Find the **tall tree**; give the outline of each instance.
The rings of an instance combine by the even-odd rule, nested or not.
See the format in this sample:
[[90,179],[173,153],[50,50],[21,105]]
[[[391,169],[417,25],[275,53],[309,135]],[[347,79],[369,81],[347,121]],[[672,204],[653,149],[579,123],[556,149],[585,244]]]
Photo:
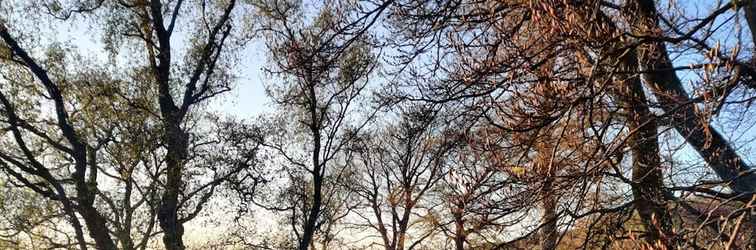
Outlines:
[[[99,73],[110,74],[110,82],[103,83],[102,94],[83,88],[84,93],[109,96],[113,99],[101,103],[71,94],[72,85],[91,82],[93,75],[84,75],[74,83],[64,82],[65,78],[54,76],[50,66],[38,64],[3,26],[3,39],[10,51],[11,61],[28,68],[42,84],[52,98],[61,132],[71,145],[70,150],[63,145],[54,147],[71,156],[79,165],[73,176],[84,181],[76,190],[82,205],[75,204],[98,248],[109,249],[116,247],[108,232],[112,231],[124,248],[131,248],[133,240],[128,237],[136,207],[148,207],[145,217],[156,216],[163,233],[163,241],[166,249],[183,249],[183,224],[197,216],[212,194],[215,187],[236,171],[199,161],[201,152],[194,152],[213,143],[204,140],[208,137],[199,133],[193,134],[203,116],[201,103],[230,89],[234,76],[229,70],[234,58],[229,52],[237,46],[228,44],[230,40],[242,45],[246,38],[232,36],[232,13],[237,7],[236,1],[80,1],[28,4],[46,11],[47,18],[69,21],[75,16],[91,24],[100,24],[104,47],[116,67]],[[98,212],[94,202],[99,191],[95,190],[98,174],[124,185],[126,192],[118,199],[102,195],[105,206],[114,214]],[[132,124],[121,126],[109,126],[106,121],[115,122],[129,112],[142,114],[148,122],[142,122],[150,136],[132,137],[121,131],[141,128]],[[79,117],[79,105],[89,107],[88,112],[105,112],[108,102],[121,102],[133,110],[119,108],[120,115],[112,115],[113,120],[87,120]],[[135,247],[145,247],[154,230],[146,230],[146,234]],[[114,169],[98,171],[97,162],[108,162]],[[140,147],[140,155],[127,155],[123,151]],[[145,48],[137,53],[122,53],[130,48]],[[105,220],[112,215],[113,230],[109,230]],[[91,129],[106,136],[92,135],[84,129]],[[207,173],[209,178],[200,180],[196,176]],[[7,101],[7,110],[14,111],[14,106]],[[85,244],[81,233],[77,233],[83,248]],[[164,150],[153,146],[158,143],[164,146]],[[46,140],[57,143],[55,136]],[[179,37],[174,35],[179,30],[184,33]],[[132,196],[134,190],[140,193],[137,197]],[[174,55],[186,56],[183,61]],[[107,134],[110,129],[118,133]]]
[[[80,249],[87,249],[87,243],[84,237],[84,229],[77,215],[81,215],[91,238],[95,240],[98,249],[115,249],[116,245],[109,233],[106,218],[95,208],[97,165],[94,153],[104,142],[86,140],[86,132],[71,119],[71,110],[76,108],[67,105],[69,100],[63,90],[68,80],[62,73],[64,68],[53,68],[50,64],[42,65],[27,52],[11,34],[5,23],[0,28],[0,37],[9,53],[5,55],[5,62],[15,66],[11,71],[4,74],[6,81],[11,81],[0,95],[0,102],[3,106],[3,112],[9,132],[13,135],[16,150],[0,154],[4,170],[25,186],[50,199],[60,201],[73,227]],[[18,91],[24,87],[41,90],[45,92],[31,91],[27,96],[21,95],[27,101],[35,100],[44,101],[54,109],[54,115],[48,118],[57,125],[51,128],[41,128],[37,126],[45,123],[44,118],[39,121],[33,116],[28,118],[29,113],[21,113],[29,109],[19,104],[19,98],[14,98],[8,95],[9,91]],[[40,140],[59,153],[64,161],[70,160],[74,170],[63,169],[63,176],[58,176],[55,170],[64,167],[55,163],[48,165],[48,161],[41,159],[44,148],[31,144],[33,140]],[[46,63],[63,63],[63,57],[53,50]],[[72,195],[66,188],[66,179],[70,179],[75,189]],[[19,82],[32,78],[38,85],[24,86]],[[10,78],[7,74],[12,72],[18,74],[30,74],[23,78]],[[61,139],[48,133],[62,134]]]
[[[275,102],[284,112],[277,122],[294,122],[288,127],[292,131],[277,131],[265,144],[288,162],[287,173],[294,185],[295,189],[306,193],[287,209],[292,213],[293,228],[301,250],[307,249],[323,223],[324,208],[330,207],[337,192],[336,186],[345,170],[343,163],[344,149],[368,123],[374,115],[375,111],[355,113],[376,66],[374,51],[367,31],[387,5],[380,5],[368,11],[363,10],[368,7],[342,2],[325,2],[323,7],[311,14],[302,9],[301,3],[285,1],[261,1],[257,6],[263,18],[262,30],[265,34],[270,52],[272,66],[268,71],[279,78],[279,82],[270,85],[268,90]],[[300,148],[287,147],[287,138],[291,134],[300,140]],[[297,214],[298,210],[302,212],[301,218]],[[296,152],[303,149],[304,154]]]
[[[133,10],[136,24],[140,24],[135,31],[139,34],[149,52],[148,60],[158,91],[157,99],[160,109],[166,153],[165,185],[158,214],[159,223],[164,232],[163,241],[167,250],[180,250],[185,249],[182,237],[184,232],[183,224],[186,220],[179,217],[179,196],[182,192],[185,166],[188,159],[189,135],[184,126],[190,109],[205,100],[227,90],[225,79],[218,77],[218,61],[221,57],[226,40],[230,34],[232,27],[230,18],[237,1],[233,0],[207,8],[205,1],[201,1],[203,15],[212,16],[211,22],[205,21],[205,25],[196,45],[196,57],[187,63],[190,73],[180,77],[172,77],[173,68],[177,66],[172,63],[173,48],[171,39],[184,1],[176,1],[172,6],[163,4],[161,0],[151,0],[149,4],[136,2],[122,5]],[[178,83],[184,86],[178,97],[174,97],[173,90]]]

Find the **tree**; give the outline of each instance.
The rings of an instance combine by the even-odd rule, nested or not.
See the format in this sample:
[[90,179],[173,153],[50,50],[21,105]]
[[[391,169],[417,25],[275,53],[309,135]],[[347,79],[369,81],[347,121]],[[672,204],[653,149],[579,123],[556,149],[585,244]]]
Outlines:
[[484,248],[489,246],[485,240],[492,238],[496,239],[499,231],[506,228],[506,217],[511,215],[521,208],[523,204],[517,204],[527,200],[525,197],[531,193],[518,189],[511,190],[518,184],[517,173],[506,171],[511,163],[506,161],[516,158],[516,152],[499,147],[504,140],[494,140],[489,133],[496,134],[496,130],[486,129],[482,126],[472,128],[460,138],[462,142],[457,149],[452,151],[449,157],[449,170],[439,185],[437,199],[444,203],[445,213],[440,213],[439,223],[439,229],[453,241],[454,249]]
[[[9,131],[12,135],[18,151],[1,153],[3,169],[26,187],[49,199],[60,201],[74,229],[80,249],[87,249],[82,226],[76,214],[81,214],[89,233],[99,249],[115,249],[116,245],[110,236],[104,216],[93,206],[96,193],[96,184],[97,169],[93,154],[102,142],[87,142],[81,128],[77,128],[71,120],[70,106],[66,106],[66,99],[61,89],[66,80],[61,76],[54,78],[48,73],[49,66],[45,69],[22,48],[4,24],[0,29],[0,35],[6,47],[10,52],[4,60],[14,65],[17,73],[30,73],[39,84],[35,86],[27,86],[44,92],[30,92],[29,100],[46,97],[56,112],[51,118],[55,125],[51,128],[40,128],[34,125],[41,122],[22,117],[21,106],[17,104],[17,99],[12,99],[5,93],[23,85],[10,83],[10,89],[6,88],[0,96],[0,101],[3,106],[3,112]],[[64,162],[69,161],[73,166],[73,171],[63,168],[62,177],[50,170],[60,169],[66,165],[47,166],[44,160],[40,159],[41,153],[37,147],[31,148],[29,137],[42,141],[63,157]],[[69,177],[75,188],[75,195],[69,195],[64,187]],[[63,136],[59,139],[48,134],[48,129]],[[54,53],[50,55],[52,60],[61,59],[60,55]],[[24,78],[10,79],[6,76],[6,81],[25,80]]]
[[[728,43],[729,50],[719,47],[719,36],[725,32],[742,32],[734,29],[733,20],[721,18],[732,14],[739,6],[733,3],[712,6],[714,10],[700,17],[682,10],[683,6],[673,4],[668,13],[658,13],[655,1],[630,1],[618,4],[596,1],[568,3],[544,2],[529,5],[520,3],[438,2],[427,6],[407,1],[397,5],[394,14],[396,40],[393,45],[405,52],[402,63],[420,62],[417,67],[401,67],[409,77],[436,78],[424,85],[409,86],[420,90],[416,99],[440,103],[462,103],[505,131],[527,131],[541,129],[570,116],[572,110],[584,104],[591,135],[607,146],[599,146],[600,152],[585,165],[602,166],[627,147],[633,152],[632,180],[624,177],[625,172],[616,168],[609,177],[628,184],[633,189],[635,206],[640,213],[650,244],[656,244],[658,238],[670,244],[673,233],[667,200],[682,204],[686,202],[669,193],[665,186],[660,149],[657,139],[662,130],[656,125],[659,118],[679,132],[735,194],[748,194],[752,188],[750,169],[727,140],[714,127],[708,119],[727,105],[739,102],[725,100],[740,88],[750,89],[750,66],[742,61],[741,39]],[[557,107],[541,114],[530,111],[542,109],[543,103],[522,101],[534,82],[544,79],[536,72],[549,67],[551,58],[557,58],[557,65],[572,63],[580,67],[562,67],[547,74],[552,81],[568,83],[583,91],[557,93]],[[703,54],[693,56],[706,63],[689,66],[674,66],[667,52],[670,45]],[[700,72],[702,80],[692,87],[699,95],[690,98],[677,75],[678,71]],[[733,195],[704,188],[676,188],[721,197],[733,197]],[[519,114],[499,104],[509,101],[525,103]],[[614,123],[627,122],[628,134],[615,134]],[[644,87],[654,94],[654,100],[649,100],[643,95]],[[651,111],[658,105],[664,114],[656,114]],[[610,111],[601,115],[601,109]]]
[[[337,185],[348,170],[344,164],[344,149],[368,123],[374,115],[375,111],[360,115],[352,115],[369,83],[369,78],[376,67],[372,46],[367,30],[386,6],[382,5],[362,14],[362,6],[345,3],[329,3],[315,13],[312,19],[305,18],[309,13],[304,12],[300,3],[284,1],[263,1],[256,5],[263,18],[262,30],[266,37],[266,43],[270,50],[272,67],[268,70],[273,76],[279,76],[279,82],[270,85],[268,90],[277,106],[284,110],[273,125],[286,124],[287,131],[270,131],[265,146],[284,159],[287,165],[284,170],[293,190],[283,192],[296,195],[277,209],[290,212],[292,228],[298,242],[298,248],[304,250],[309,248],[314,237],[324,223],[324,210],[332,206],[338,192]],[[286,147],[290,139],[297,139],[299,148]]]
[[362,176],[357,185],[352,187],[361,198],[367,212],[359,216],[364,218],[369,226],[380,234],[384,248],[388,250],[414,249],[433,234],[433,230],[413,230],[412,226],[425,222],[431,224],[430,228],[435,227],[432,209],[436,206],[429,196],[449,170],[446,162],[449,154],[455,147],[458,141],[454,135],[446,131],[437,115],[440,111],[429,105],[408,103],[398,107],[398,122],[392,122],[373,133],[364,135],[354,150],[358,156],[354,164],[360,167]]
[[[7,61],[31,72],[46,93],[40,96],[35,91],[26,101],[49,98],[51,107],[55,108],[58,130],[65,142],[58,141],[58,135],[48,135],[48,130],[27,125],[36,123],[21,115],[13,98],[3,98],[8,123],[17,130],[17,147],[30,149],[21,151],[29,163],[6,160],[11,165],[22,169],[24,173],[39,176],[52,186],[40,189],[36,180],[27,180],[19,171],[11,174],[29,187],[49,198],[61,200],[74,226],[81,248],[86,248],[83,230],[74,212],[82,215],[89,233],[99,249],[114,249],[116,245],[109,232],[113,232],[125,249],[132,247],[132,219],[136,210],[143,208],[146,233],[135,247],[144,247],[153,234],[151,220],[156,212],[167,249],[184,249],[182,224],[197,216],[211,196],[215,187],[238,171],[197,162],[198,151],[213,141],[203,141],[204,135],[191,133],[202,116],[201,103],[228,90],[234,77],[228,70],[233,57],[228,52],[234,48],[226,43],[231,40],[243,43],[245,38],[231,37],[231,18],[236,2],[212,3],[205,1],[178,1],[165,3],[157,1],[79,1],[75,2],[30,4],[47,11],[47,17],[67,21],[75,15],[102,27],[105,46],[114,58],[131,45],[144,48],[142,52],[125,56],[127,63],[117,64],[120,68],[99,71],[105,79],[91,78],[97,75],[86,71],[72,79],[66,79],[68,61],[49,61],[44,65],[35,60],[11,33],[24,31],[20,27],[11,31],[5,25],[0,33],[9,52]],[[72,201],[64,193],[67,180],[56,177],[44,161],[36,159],[38,152],[25,141],[26,133],[38,137],[71,160],[76,167],[70,175],[76,187],[76,196]],[[126,188],[119,202],[96,190],[98,175],[104,175]],[[116,102],[111,119],[122,119],[125,114],[142,114],[133,120],[145,128],[129,124],[119,125],[101,117],[92,118],[94,112],[103,112]],[[181,26],[189,29],[186,46],[172,46],[171,38],[178,23],[203,20],[194,27]],[[95,201],[100,195],[111,212],[98,211]],[[140,129],[152,137],[134,138],[128,129]],[[180,49],[185,50],[186,60],[177,60],[170,55]],[[113,168],[97,171],[100,160]],[[183,5],[202,7],[195,12],[182,9]],[[196,175],[208,174],[210,180],[204,183]],[[133,150],[132,155],[112,150]],[[140,193],[138,197],[131,196],[135,188]],[[50,59],[61,60],[59,53]],[[108,222],[116,224],[110,231]],[[32,168],[20,168],[30,163]],[[164,153],[157,145],[164,145]],[[153,200],[162,195],[160,201]]]

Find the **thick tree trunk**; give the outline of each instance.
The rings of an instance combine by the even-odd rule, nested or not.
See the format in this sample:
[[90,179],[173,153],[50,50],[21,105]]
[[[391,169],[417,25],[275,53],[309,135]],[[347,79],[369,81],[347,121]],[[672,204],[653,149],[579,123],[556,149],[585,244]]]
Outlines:
[[183,226],[178,217],[178,196],[181,191],[181,176],[182,170],[187,153],[187,146],[188,135],[181,130],[178,119],[170,119],[175,115],[172,113],[164,113],[164,117],[170,117],[165,121],[165,131],[167,152],[166,163],[167,167],[166,174],[166,182],[164,191],[158,213],[159,224],[163,231],[163,242],[167,250],[181,250],[185,249],[183,242]]
[[458,211],[453,211],[455,230],[454,241],[456,250],[463,250],[466,239],[466,233],[463,216],[464,209],[463,205],[459,204],[456,209]]
[[158,63],[152,67],[158,84],[158,100],[163,126],[163,135],[167,152],[166,159],[166,181],[158,211],[158,220],[163,233],[163,242],[166,250],[184,250],[183,237],[183,226],[178,217],[178,198],[182,184],[181,176],[187,155],[188,145],[188,136],[181,127],[184,114],[174,101],[170,90],[171,52],[171,34],[164,26],[161,0],[150,0],[150,7],[151,15],[153,19],[153,23],[159,44]]
[[[627,143],[631,149],[633,159],[632,164],[632,189],[635,202],[635,207],[647,233],[646,241],[653,246],[663,245],[668,248],[674,248],[671,238],[673,237],[672,220],[665,205],[663,177],[659,153],[658,136],[658,126],[647,105],[648,101],[645,96],[640,79],[637,75],[633,75],[626,79],[621,79],[615,91],[617,97],[623,105],[626,112],[626,122],[629,132]],[[636,55],[632,52],[627,52],[622,59],[622,65],[621,70],[625,72],[631,72],[637,69]]]
[[110,235],[109,231],[105,223],[105,218],[103,218],[95,208],[90,206],[85,206],[78,210],[83,217],[88,229],[90,237],[94,240],[98,250],[117,250],[116,246]]
[[[703,116],[696,112],[695,103],[691,101],[675,71],[670,70],[673,66],[663,42],[644,43],[638,50],[639,66],[648,73],[643,73],[643,79],[659,101],[664,112],[672,117],[672,125],[702,157],[722,180],[729,183],[730,188],[739,193],[749,193],[756,190],[756,175],[749,172],[751,168],[747,165],[724,137],[705,120]],[[636,32],[643,34],[653,34],[652,31],[658,29],[655,5],[652,0],[635,0],[638,19],[635,24]]]
[[749,0],[745,6],[743,6],[746,19],[752,38],[752,42],[756,44],[756,1],[752,0]]
[[[689,97],[676,73],[668,69],[673,67],[665,46],[662,42],[655,42],[641,47],[641,52],[646,56],[640,59],[640,64],[643,69],[650,72],[643,75],[645,81],[650,87],[661,104],[663,110],[672,117],[674,127],[699,154],[722,180],[728,183],[729,187],[736,193],[750,193],[756,191],[756,175],[750,172],[751,168],[743,160],[725,138],[704,119],[702,115],[696,112],[695,104]],[[640,24],[636,24],[642,33],[658,28],[655,6],[653,0],[637,0],[638,11],[642,19]],[[747,5],[746,14],[749,26],[753,27],[754,23],[752,11],[756,9],[751,5]],[[756,226],[751,222],[751,247],[756,249]],[[752,36],[756,36],[752,28]]]
[[[703,158],[723,181],[730,182],[730,187],[735,191],[741,193],[753,192],[756,185],[756,175],[749,173],[750,169],[727,140],[706,121],[702,121],[701,116],[697,114],[694,107],[676,75],[662,70],[654,73],[644,74],[644,78],[650,86],[665,112],[671,115],[674,127]],[[668,56],[664,47],[660,45],[655,48],[648,48],[664,55],[655,63],[645,63],[644,68],[648,70],[671,68]],[[647,49],[644,53],[651,53]]]
[[[744,10],[747,23],[748,24],[752,39],[752,43],[756,44],[756,1],[751,0],[744,6]],[[749,221],[750,231],[750,249],[756,249],[756,209],[750,209]],[[756,58],[752,54],[751,63],[752,66],[756,65]],[[756,54],[756,50],[752,53]]]

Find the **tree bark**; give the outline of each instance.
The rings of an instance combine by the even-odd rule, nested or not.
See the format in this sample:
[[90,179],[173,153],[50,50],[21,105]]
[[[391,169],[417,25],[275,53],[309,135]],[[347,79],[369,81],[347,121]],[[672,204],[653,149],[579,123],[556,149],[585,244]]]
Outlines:
[[[642,45],[639,49],[642,54],[640,62],[641,69],[650,72],[643,74],[643,78],[661,104],[662,109],[675,121],[672,125],[701,156],[718,176],[723,181],[736,193],[751,193],[756,191],[756,176],[751,171],[751,167],[747,165],[730,144],[702,115],[696,112],[695,103],[690,99],[675,71],[667,70],[673,67],[665,46],[662,42],[654,42]],[[641,24],[635,24],[641,33],[648,33],[654,29],[658,29],[658,23],[655,6],[653,0],[637,0],[637,6],[641,19]],[[751,220],[751,247],[756,249],[756,220]],[[754,25],[752,10],[754,10],[753,5],[748,5],[746,15],[749,26]],[[756,36],[752,28],[752,36]]]
[[88,229],[90,237],[95,240],[95,244],[98,250],[117,250],[116,246],[110,235],[109,231],[105,223],[105,220],[95,208],[91,206],[85,206],[78,210],[83,217]]
[[557,223],[558,219],[556,211],[557,204],[557,200],[553,192],[553,176],[547,176],[545,181],[543,190],[544,192],[544,198],[542,206],[544,214],[542,220],[544,224],[541,230],[542,239],[541,248],[543,250],[552,250],[556,249],[559,236]]
[[[167,250],[181,250],[185,249],[182,238],[184,232],[182,223],[178,220],[178,196],[182,187],[181,175],[187,152],[187,143],[188,137],[186,133],[180,129],[178,122],[174,119],[166,119],[165,124],[165,131],[167,152],[166,163],[167,164],[165,189],[162,196],[158,214],[159,225],[164,230],[163,242]],[[169,113],[164,116],[173,116]]]
[[455,233],[454,237],[455,247],[456,250],[463,250],[466,239],[466,232],[464,224],[463,213],[464,209],[464,205],[460,202],[457,206],[456,211],[453,212],[455,228]]
[[[662,109],[674,120],[672,125],[701,156],[721,179],[726,182],[736,193],[749,193],[756,190],[756,175],[750,172],[751,168],[747,165],[724,137],[705,120],[703,116],[696,111],[695,104],[689,97],[675,71],[669,70],[673,67],[665,46],[661,40],[640,45],[638,52],[639,64],[646,73],[642,74],[644,81],[659,101]],[[652,34],[651,31],[659,29],[654,1],[650,0],[634,0],[639,20],[634,23],[635,31],[642,34]]]
[[[652,246],[656,247],[661,245],[669,249],[674,249],[672,240],[674,236],[672,228],[672,219],[665,205],[663,177],[658,141],[658,126],[647,105],[648,101],[643,91],[642,83],[637,75],[633,75],[628,78],[618,81],[619,84],[615,90],[617,97],[624,106],[626,122],[629,132],[627,143],[631,148],[632,156],[632,189],[635,202],[634,205],[647,232],[646,240]],[[625,72],[632,72],[637,69],[637,62],[635,53],[631,50],[621,58],[621,70]]]
[[[756,1],[751,0],[744,6],[744,10],[747,23],[748,24],[752,39],[752,43],[756,44]],[[749,216],[750,236],[750,240],[749,244],[751,249],[756,249],[756,209],[751,208]],[[756,58],[752,54],[751,62],[751,66],[756,65]],[[756,53],[755,51],[751,53]]]
[[[161,117],[166,150],[166,181],[157,215],[160,226],[163,231],[163,242],[166,250],[184,250],[183,237],[183,225],[178,219],[178,196],[182,186],[181,175],[187,155],[188,136],[181,127],[185,113],[178,107],[171,94],[170,88],[171,50],[171,33],[164,25],[162,4],[160,0],[150,0],[150,13],[152,17],[154,31],[158,40],[158,45],[157,63],[152,65],[153,73],[158,86],[158,101]],[[189,102],[181,105],[187,105],[188,109]]]
[[322,196],[323,176],[325,172],[322,168],[326,167],[321,162],[320,156],[321,144],[321,129],[318,109],[317,108],[317,97],[314,78],[308,73],[308,111],[311,119],[310,130],[313,140],[313,151],[311,156],[313,169],[311,173],[313,177],[313,201],[312,205],[309,209],[307,218],[304,225],[302,238],[299,244],[299,250],[306,250],[313,239],[317,226],[317,221],[320,215],[322,204]]

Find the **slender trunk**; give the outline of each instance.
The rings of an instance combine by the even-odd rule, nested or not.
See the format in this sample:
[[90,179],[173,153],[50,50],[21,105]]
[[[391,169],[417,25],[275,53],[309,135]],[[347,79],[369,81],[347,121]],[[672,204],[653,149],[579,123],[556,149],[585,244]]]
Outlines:
[[[663,177],[658,141],[658,126],[647,105],[648,101],[643,91],[642,83],[636,74],[620,80],[614,94],[624,107],[626,122],[630,135],[627,141],[632,153],[632,188],[636,209],[647,234],[646,241],[653,246],[664,246],[671,249],[673,244],[671,240],[673,236],[671,217],[665,205]],[[621,71],[631,72],[637,69],[638,63],[634,51],[630,51],[621,58]]]
[[397,233],[399,234],[398,239],[395,245],[396,245],[395,250],[404,250],[404,248],[406,237],[406,233],[403,231],[405,230],[399,229],[401,230]]
[[384,244],[384,248],[387,250],[391,250],[390,245],[390,241],[388,235],[387,229],[383,223],[382,214],[380,210],[380,208],[377,201],[377,192],[378,192],[377,188],[375,188],[372,195],[370,202],[371,202],[371,206],[373,210],[374,214],[377,219],[378,230],[380,234],[382,240]]
[[453,214],[454,218],[455,230],[454,240],[455,244],[455,249],[458,250],[463,250],[464,248],[464,244],[466,240],[466,234],[462,212],[464,208],[458,204],[457,209],[460,211],[455,211]]
[[377,188],[376,188],[370,199],[371,205],[371,207],[375,216],[377,220],[377,224],[379,233],[384,244],[384,248],[387,250],[391,250],[390,246],[390,242],[391,243],[389,239],[387,230],[383,223],[382,214],[379,205],[377,201],[377,192],[378,192]]
[[[317,221],[320,215],[322,203],[322,191],[324,170],[325,166],[321,163],[320,154],[321,146],[320,121],[318,117],[317,102],[317,97],[315,88],[315,84],[313,81],[309,81],[308,93],[309,103],[308,107],[311,121],[310,128],[313,138],[313,143],[312,162],[313,168],[312,172],[313,180],[313,203],[309,210],[309,214],[305,222],[303,233],[299,246],[299,250],[307,250],[309,244],[312,240],[317,226]],[[308,79],[313,79],[309,73],[308,75]]]
[[[313,204],[309,210],[307,219],[306,219],[304,227],[303,234],[299,247],[300,250],[306,250],[312,241],[316,230],[317,222],[319,217],[322,204],[322,176],[318,173],[312,175],[314,179],[313,184],[315,190],[313,196]],[[319,167],[315,169],[318,172],[320,171]]]
[[[558,202],[557,196],[554,192],[554,183],[555,169],[553,165],[555,161],[553,157],[555,154],[554,150],[557,145],[550,141],[540,141],[535,143],[536,153],[534,161],[535,165],[535,169],[544,180],[541,189],[541,196],[543,197],[541,204],[543,215],[541,219],[543,225],[540,230],[541,243],[540,245],[542,250],[552,250],[556,248],[559,235],[557,225],[558,219],[556,209]],[[568,123],[563,126],[569,126]]]
[[412,179],[405,177],[405,183],[402,187],[403,189],[404,209],[401,217],[399,221],[399,231],[394,233],[399,233],[399,237],[395,248],[397,250],[404,250],[406,242],[407,234],[411,213],[414,207],[414,202],[412,198],[412,193],[413,187],[407,183]]
[[559,236],[557,224],[558,220],[556,212],[557,200],[553,191],[553,176],[547,176],[543,188],[544,193],[543,208],[543,221],[544,225],[541,230],[542,238],[541,250],[552,250],[556,249],[557,243]]
[[[131,197],[133,189],[133,182],[130,176],[131,174],[129,172],[129,176],[126,180],[124,191],[123,204],[123,213],[124,215],[123,230],[120,234],[120,240],[123,250],[132,250],[135,248],[133,239],[131,235],[133,219],[133,213],[134,211],[131,204]],[[131,172],[133,170],[127,170]]]

